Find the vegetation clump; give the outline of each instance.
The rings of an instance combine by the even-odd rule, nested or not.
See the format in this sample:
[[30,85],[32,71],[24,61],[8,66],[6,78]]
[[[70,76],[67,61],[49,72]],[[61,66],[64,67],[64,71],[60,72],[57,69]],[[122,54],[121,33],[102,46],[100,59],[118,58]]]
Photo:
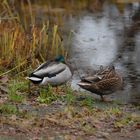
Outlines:
[[[32,5],[30,0],[20,1],[15,0],[18,6],[10,4],[8,0],[3,0],[0,4],[0,47],[0,107],[0,137],[3,135],[14,137],[15,135],[19,135],[25,138],[34,139],[83,139],[112,139],[117,134],[125,139],[131,139],[130,134],[137,130],[139,134],[140,127],[139,106],[137,107],[129,104],[125,105],[118,104],[113,102],[109,103],[103,103],[96,100],[91,96],[85,96],[83,92],[82,95],[78,92],[72,90],[70,86],[59,87],[55,89],[49,85],[46,89],[40,86],[39,92],[36,86],[31,86],[31,93],[37,93],[37,95],[32,95],[29,97],[27,80],[25,78],[35,67],[46,60],[53,58],[58,54],[63,54],[67,59],[68,53],[68,49],[63,47],[63,40],[59,26],[55,21],[54,25],[47,17],[46,20],[37,18],[35,10],[36,5]],[[60,13],[65,12],[68,14],[73,10],[69,9],[70,5],[73,9],[79,9],[83,10],[85,8],[89,7],[91,11],[100,10],[100,7],[92,8],[92,5],[89,5],[89,1],[85,0],[80,0],[73,4],[74,1],[70,1],[71,5],[67,1],[63,3],[60,9],[52,7],[41,5],[45,7],[46,13],[50,16],[57,16],[56,20],[61,20]],[[49,0],[48,3],[52,2],[54,4],[60,4],[60,1]],[[93,5],[97,5],[99,1],[93,1]],[[44,1],[37,1],[35,2],[44,4]],[[58,10],[59,14],[56,14]]]

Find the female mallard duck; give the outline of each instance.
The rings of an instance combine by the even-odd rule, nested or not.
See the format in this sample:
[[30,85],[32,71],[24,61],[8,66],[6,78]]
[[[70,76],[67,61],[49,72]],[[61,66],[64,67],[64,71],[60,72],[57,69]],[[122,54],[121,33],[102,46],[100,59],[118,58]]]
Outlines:
[[103,95],[107,95],[112,93],[117,90],[121,88],[122,84],[122,77],[115,71],[115,67],[113,66],[109,67],[107,69],[103,69],[99,71],[99,72],[94,75],[90,77],[86,77],[81,79],[81,80],[78,84],[80,87],[94,93],[101,96],[101,99],[104,100]]
[[29,75],[30,76],[26,78],[29,79],[32,83],[42,85],[46,85],[50,84],[52,86],[56,86],[64,84],[71,79],[72,75],[72,71],[71,71],[69,66],[65,63],[64,57],[61,55],[60,55],[53,60],[48,61],[42,64]]

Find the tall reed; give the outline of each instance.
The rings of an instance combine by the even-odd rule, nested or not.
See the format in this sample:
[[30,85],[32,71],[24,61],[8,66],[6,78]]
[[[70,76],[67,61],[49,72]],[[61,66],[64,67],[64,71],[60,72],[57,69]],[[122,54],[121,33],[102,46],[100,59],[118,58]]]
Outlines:
[[[30,0],[28,0],[29,8],[30,24],[29,26],[28,23],[28,19],[27,15],[26,17],[27,11],[22,11],[22,18],[20,15],[19,11],[13,7],[10,7],[9,3],[5,0],[4,0],[2,4],[3,10],[7,11],[6,12],[5,16],[8,17],[3,20],[1,20],[0,27],[0,61],[1,69],[4,68],[13,70],[17,72],[24,70],[30,66],[35,67],[39,63],[51,58],[59,54],[61,54],[65,55],[66,51],[63,46],[63,43],[58,30],[59,26],[55,24],[52,26],[49,21],[42,21],[42,22],[41,26],[36,23],[34,14],[32,12],[32,6],[30,2]],[[23,2],[21,2],[21,9],[24,10],[25,6]]]

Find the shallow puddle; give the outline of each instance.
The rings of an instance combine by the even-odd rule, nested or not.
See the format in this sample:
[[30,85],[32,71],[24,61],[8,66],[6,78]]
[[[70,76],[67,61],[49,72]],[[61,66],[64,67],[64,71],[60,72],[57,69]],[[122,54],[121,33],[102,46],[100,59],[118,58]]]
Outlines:
[[72,81],[72,87],[77,90],[81,89],[76,85],[79,80],[79,75],[86,75],[87,72],[92,73],[93,71],[98,69],[100,65],[107,66],[113,64],[116,68],[122,74],[124,81],[124,89],[109,96],[116,99],[117,99],[125,103],[131,102],[135,103],[139,103],[140,99],[140,58],[140,13],[140,3],[135,2],[133,3],[126,4],[122,12],[119,11],[116,5],[105,2],[102,7],[102,9],[99,13],[94,12],[92,13],[88,11],[83,11],[79,17],[74,17],[70,19],[65,23],[65,28],[69,27],[73,31],[73,35],[71,44],[70,57],[72,63],[73,63],[74,68],[76,64],[76,71]]

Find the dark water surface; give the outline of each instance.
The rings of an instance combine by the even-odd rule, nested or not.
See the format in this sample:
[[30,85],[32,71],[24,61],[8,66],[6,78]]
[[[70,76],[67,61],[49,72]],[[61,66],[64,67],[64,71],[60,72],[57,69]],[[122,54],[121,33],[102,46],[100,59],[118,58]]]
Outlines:
[[[66,30],[70,29],[73,30],[72,42],[71,43],[70,58],[72,62],[76,65],[80,75],[86,75],[88,68],[90,73],[99,68],[99,65],[107,66],[111,64],[114,64],[116,68],[120,71],[123,77],[124,81],[124,89],[109,96],[119,100],[125,103],[131,102],[132,103],[140,103],[140,3],[134,2],[129,4],[125,4],[123,11],[119,11],[116,5],[105,2],[102,7],[102,10],[97,12],[91,12],[87,10],[81,12],[79,16],[71,17],[65,22],[65,26]],[[81,89],[76,85],[79,80],[78,72],[75,72],[72,82],[72,87],[77,90]]]
[[118,3],[114,0],[85,0],[81,1],[65,0],[66,1],[61,0],[57,1],[56,0],[48,1],[50,0],[45,1],[41,0],[40,1],[36,1],[40,8],[35,8],[36,12],[37,19],[48,20],[53,21],[55,24],[60,23],[62,30],[62,34],[65,47],[69,46],[67,42],[68,35],[72,30],[72,38],[70,44],[70,50],[69,52],[71,61],[76,70],[71,84],[73,89],[78,90],[82,90],[77,86],[77,82],[80,80],[79,75],[85,75],[88,73],[92,73],[99,68],[100,65],[107,66],[113,64],[119,70],[123,77],[124,81],[124,88],[120,91],[108,96],[112,98],[117,99],[125,103],[140,103],[140,2],[134,2],[130,0],[129,3],[123,3],[123,0]]

